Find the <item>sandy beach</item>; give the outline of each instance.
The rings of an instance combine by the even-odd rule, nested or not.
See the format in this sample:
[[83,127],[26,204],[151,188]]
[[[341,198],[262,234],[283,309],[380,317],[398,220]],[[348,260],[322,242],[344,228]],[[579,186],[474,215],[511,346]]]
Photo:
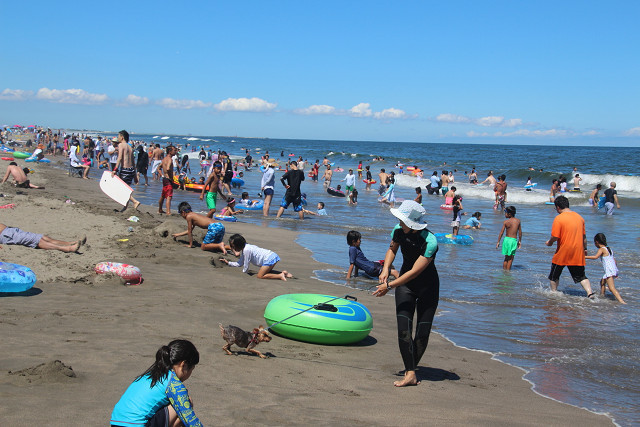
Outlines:
[[[158,216],[156,207],[142,206],[140,212],[113,213],[119,206],[99,191],[95,169],[92,181],[68,177],[66,170],[38,164],[29,179],[47,189],[18,191],[8,183],[1,185],[2,204],[15,203],[15,209],[2,209],[2,223],[65,240],[76,240],[86,234],[88,242],[79,255],[4,245],[0,252],[2,261],[27,265],[39,278],[33,289],[22,294],[0,294],[0,329],[3,339],[0,345],[0,419],[3,425],[107,425],[114,405],[131,381],[152,363],[157,348],[175,338],[190,339],[200,351],[200,363],[186,384],[198,415],[204,425],[327,425],[331,424],[394,425],[457,424],[492,425],[612,425],[611,419],[537,395],[522,377],[524,371],[493,360],[485,353],[458,348],[434,332],[418,372],[421,385],[400,390],[392,385],[403,365],[397,347],[394,297],[375,298],[366,293],[315,280],[312,272],[322,266],[295,242],[295,232],[240,223],[225,223],[227,234],[241,232],[249,242],[276,251],[282,259],[276,268],[290,270],[296,277],[288,281],[260,280],[216,261],[220,256],[185,246],[165,234],[185,230],[186,222],[178,216]],[[257,348],[271,358],[263,359],[241,352],[238,356],[226,356],[217,323],[236,325],[246,330],[264,324],[263,311],[270,299],[281,294],[298,292],[321,293],[338,296],[350,293],[371,310],[375,325],[368,339],[354,346],[320,346],[277,337]],[[94,274],[93,266],[100,261],[126,262],[141,267],[145,283],[131,287]],[[126,221],[132,215],[138,215],[140,223]],[[195,239],[200,242],[205,231],[199,230]]]

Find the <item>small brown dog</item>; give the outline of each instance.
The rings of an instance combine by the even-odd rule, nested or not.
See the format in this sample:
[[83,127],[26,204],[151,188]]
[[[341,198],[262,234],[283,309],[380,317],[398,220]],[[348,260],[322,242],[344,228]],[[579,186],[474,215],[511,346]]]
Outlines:
[[272,339],[267,330],[265,330],[261,324],[258,328],[254,328],[252,332],[247,332],[235,326],[231,325],[225,327],[221,324],[219,324],[222,338],[228,343],[221,348],[229,355],[233,355],[234,353],[230,351],[230,346],[234,344],[241,348],[245,348],[247,352],[258,355],[260,358],[264,359],[268,357],[253,348],[260,342],[270,342]]

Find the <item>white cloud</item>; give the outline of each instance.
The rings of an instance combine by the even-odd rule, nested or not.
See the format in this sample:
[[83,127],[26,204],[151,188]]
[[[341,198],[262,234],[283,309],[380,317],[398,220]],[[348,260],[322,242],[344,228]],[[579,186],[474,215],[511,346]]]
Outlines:
[[354,117],[369,117],[373,114],[369,103],[361,103],[349,109],[349,114]]
[[635,127],[630,129],[629,129],[624,132],[623,133],[624,136],[640,136],[640,127]]
[[37,91],[36,98],[42,100],[58,103],[81,104],[100,104],[105,102],[110,98],[105,94],[93,94],[81,89],[65,89],[63,90],[55,89],[42,88]]
[[453,114],[447,113],[443,114],[439,114],[441,115],[436,116],[435,121],[441,122],[452,123],[468,123],[472,122],[472,119],[468,117]]
[[234,112],[232,111],[247,112],[268,112],[274,110],[278,104],[268,102],[256,97],[251,98],[229,98],[220,102],[220,103],[214,105],[214,108],[219,111]]
[[33,92],[31,91],[8,89],[8,88],[0,92],[0,100],[23,101],[28,99],[33,96]]
[[335,107],[327,105],[312,105],[308,107],[300,109],[296,109],[293,111],[295,114],[306,115],[332,115],[338,113]]
[[131,94],[129,94],[124,100],[125,104],[137,106],[150,104],[149,103],[149,98],[135,95]]
[[[512,132],[505,132],[499,131],[491,133],[487,132],[480,132],[470,131],[465,134],[469,137],[564,137],[577,136],[576,132],[563,129],[557,129],[541,129],[537,130],[519,129]],[[587,132],[579,135],[585,135],[587,134],[592,135],[592,133]]]
[[206,108],[211,106],[211,103],[206,103],[200,100],[187,100],[183,99],[181,100],[169,98],[162,98],[155,103],[165,108],[174,109],[182,109],[186,110],[198,108]]
[[523,120],[518,118],[510,119],[506,119],[502,116],[488,116],[475,119],[470,117],[447,113],[436,116],[434,120],[438,122],[466,124],[474,124],[485,127],[515,127],[524,126]]
[[383,110],[379,112],[375,112],[373,116],[376,119],[386,120],[393,119],[401,119],[409,117],[406,112],[402,110],[394,108],[389,108]]

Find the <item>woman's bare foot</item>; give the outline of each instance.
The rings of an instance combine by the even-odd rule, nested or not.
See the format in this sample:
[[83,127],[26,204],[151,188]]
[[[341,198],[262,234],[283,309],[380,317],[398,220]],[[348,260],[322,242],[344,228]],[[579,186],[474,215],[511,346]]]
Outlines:
[[416,376],[415,371],[406,371],[403,380],[394,382],[394,386],[397,387],[415,386],[421,383],[418,381]]
[[81,244],[80,240],[73,245],[71,247],[71,251],[69,252],[80,253],[77,251],[79,251]]
[[134,207],[135,210],[138,210],[138,208],[141,202],[137,201],[139,202],[134,203],[133,207]]

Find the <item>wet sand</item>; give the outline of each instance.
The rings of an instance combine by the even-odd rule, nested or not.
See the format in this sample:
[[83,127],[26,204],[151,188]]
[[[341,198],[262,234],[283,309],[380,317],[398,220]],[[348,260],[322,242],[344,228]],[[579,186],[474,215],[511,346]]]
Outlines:
[[[489,354],[457,348],[435,332],[419,367],[420,386],[398,389],[392,385],[403,365],[397,347],[393,297],[375,298],[364,292],[343,288],[313,279],[313,270],[323,267],[295,242],[295,232],[240,223],[224,223],[228,234],[241,232],[249,242],[276,251],[282,259],[276,267],[295,274],[289,281],[261,280],[215,261],[220,257],[162,235],[186,229],[186,222],[178,216],[159,216],[156,207],[144,206],[140,212],[113,213],[119,206],[99,191],[95,169],[90,181],[68,177],[65,170],[30,164],[37,171],[29,176],[33,183],[46,186],[46,190],[23,190],[21,195],[7,182],[0,187],[0,205],[15,203],[15,209],[0,209],[1,223],[65,240],[76,240],[86,234],[88,242],[79,255],[4,245],[0,252],[2,261],[28,265],[39,277],[34,289],[22,294],[0,294],[0,397],[0,419],[4,425],[108,425],[112,408],[131,381],[152,363],[157,348],[175,338],[191,339],[200,352],[200,362],[186,385],[203,424],[242,425],[356,424],[379,425],[468,424],[497,425],[612,425],[608,418],[536,395],[522,378],[523,371],[491,359]],[[271,356],[265,360],[243,353],[226,356],[217,323],[232,324],[248,330],[264,323],[263,310],[270,299],[280,294],[297,292],[320,293],[339,296],[350,293],[370,309],[375,323],[369,338],[354,346],[321,346],[276,337],[269,343],[261,343],[257,349]],[[138,286],[123,286],[120,281],[94,275],[92,266],[101,261],[127,262],[142,268],[144,283]],[[142,219],[137,223],[126,221],[132,214]],[[198,229],[195,240],[200,242],[205,232]],[[177,196],[172,207],[177,211]]]

